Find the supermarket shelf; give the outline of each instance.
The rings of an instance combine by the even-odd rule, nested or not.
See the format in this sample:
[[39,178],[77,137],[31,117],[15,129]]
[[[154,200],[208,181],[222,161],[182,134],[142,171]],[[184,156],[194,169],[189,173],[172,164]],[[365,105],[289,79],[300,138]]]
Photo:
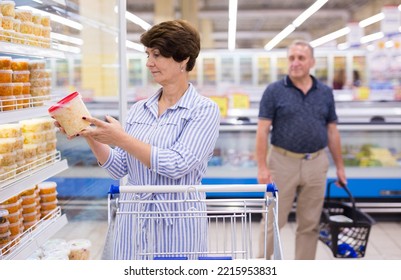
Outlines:
[[61,215],[60,207],[57,207],[50,218],[41,220],[35,225],[22,234],[18,243],[11,247],[9,253],[3,256],[3,260],[24,260],[28,258],[32,253],[40,247],[50,238],[55,234],[63,227],[68,223],[66,215]]
[[6,42],[1,42],[0,47],[0,53],[7,54],[16,55],[37,57],[44,58],[57,58],[61,59],[65,58],[65,54],[63,52],[59,51],[49,48],[43,48],[35,47],[19,44],[10,43]]
[[16,110],[10,111],[1,112],[1,115],[0,124],[5,124],[19,121],[25,119],[29,118],[42,117],[46,115],[48,115],[47,107],[43,106],[39,107],[35,107]]
[[0,184],[0,202],[20,193],[28,187],[34,185],[47,179],[67,169],[68,169],[68,165],[67,160],[62,160],[57,162],[51,163],[51,165],[45,166],[42,168],[37,170],[35,169],[30,172],[17,175],[14,179],[10,180],[6,180],[6,181]]

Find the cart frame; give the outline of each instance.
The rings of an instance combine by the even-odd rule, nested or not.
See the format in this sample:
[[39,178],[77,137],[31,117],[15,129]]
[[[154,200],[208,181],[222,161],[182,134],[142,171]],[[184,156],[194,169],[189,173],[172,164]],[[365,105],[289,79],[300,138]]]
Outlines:
[[[262,214],[264,221],[264,242],[263,246],[264,250],[264,259],[266,259],[267,231],[269,207],[273,213],[273,228],[274,242],[273,259],[283,259],[281,241],[278,224],[278,191],[275,184],[244,184],[242,185],[167,185],[125,186],[111,185],[108,195],[108,235],[112,232],[120,230],[115,218],[120,215],[129,215],[139,223],[145,220],[154,221],[148,224],[156,224],[159,219],[169,219],[173,220],[182,219],[207,219],[207,244],[207,251],[185,252],[153,252],[151,243],[144,251],[142,247],[134,254],[133,259],[186,259],[188,258],[176,255],[186,255],[193,259],[253,259],[253,247],[252,242],[254,238],[253,233],[256,227],[261,230],[259,224],[252,223],[253,218]],[[151,210],[148,206],[160,203],[168,204],[173,203],[192,203],[206,203],[206,210],[192,209],[188,211],[177,211],[173,210],[160,212]],[[200,193],[211,193],[222,192],[226,193],[243,192],[257,192],[266,194],[261,198],[237,198],[201,199]],[[172,200],[141,200],[137,194],[145,194],[148,193],[184,193],[184,199]],[[152,243],[152,238],[157,230],[155,226],[150,226],[146,233],[142,230],[135,230],[136,235],[146,235],[147,240]],[[103,254],[103,259],[110,259],[113,251],[112,240],[108,236],[106,243]],[[121,209],[124,204],[133,205],[141,205],[141,207],[134,207],[135,210],[125,211]],[[134,193],[133,199],[124,200],[119,197],[123,193]],[[195,193],[190,200],[189,193]]]

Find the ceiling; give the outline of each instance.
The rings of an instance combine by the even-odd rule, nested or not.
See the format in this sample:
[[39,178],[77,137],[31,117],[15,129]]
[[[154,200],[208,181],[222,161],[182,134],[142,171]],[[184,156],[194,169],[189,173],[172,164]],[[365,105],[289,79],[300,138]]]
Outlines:
[[[238,0],[236,49],[263,48],[265,44],[315,2],[315,0]],[[288,37],[276,46],[278,48],[288,46],[289,40],[300,39],[313,40],[347,26],[348,22],[359,21],[380,12],[383,5],[399,5],[401,0],[329,0],[323,7],[300,26]],[[227,49],[228,45],[228,6],[229,0],[165,0],[173,6],[173,18],[183,18],[182,7],[182,1],[192,1],[192,6],[196,6],[197,17],[189,19],[200,31],[202,38],[206,36],[206,32],[211,33],[208,37],[212,39],[210,43],[202,44],[202,48]],[[133,13],[152,25],[156,23],[156,10],[155,3],[165,2],[160,0],[127,0],[127,11]],[[144,30],[132,23],[127,24],[127,38],[138,43],[140,35]],[[365,35],[381,30],[378,23],[365,28]],[[206,21],[209,30],[202,30]]]

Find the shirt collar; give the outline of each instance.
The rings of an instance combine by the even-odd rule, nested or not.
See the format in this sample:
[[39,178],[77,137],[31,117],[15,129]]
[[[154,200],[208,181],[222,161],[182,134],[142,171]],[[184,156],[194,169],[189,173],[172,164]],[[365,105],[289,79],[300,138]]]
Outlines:
[[[192,83],[188,83],[188,88],[184,94],[175,105],[170,108],[174,109],[180,107],[188,109],[190,108],[196,96],[196,91]],[[162,92],[163,88],[160,88],[157,92],[146,101],[144,105],[146,109],[147,108],[151,107],[152,105],[156,105],[156,106]]]
[[[291,80],[287,74],[284,79],[284,85],[287,87],[294,87],[294,88],[296,87]],[[312,79],[312,85],[311,89],[316,89],[317,87],[317,81],[315,77],[311,75],[310,76]]]

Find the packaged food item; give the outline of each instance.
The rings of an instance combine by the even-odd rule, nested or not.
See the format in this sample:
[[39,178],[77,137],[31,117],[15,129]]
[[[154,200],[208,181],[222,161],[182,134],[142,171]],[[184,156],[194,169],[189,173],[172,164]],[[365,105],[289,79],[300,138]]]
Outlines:
[[17,106],[16,96],[0,96],[0,111],[9,111],[16,110]]
[[9,153],[6,153],[0,154],[1,159],[2,158],[1,162],[1,166],[5,166],[14,165],[16,162],[16,153],[17,152],[13,151]]
[[29,63],[29,70],[40,69],[45,69],[46,63],[46,61],[44,60],[38,59],[36,60],[30,60]]
[[66,132],[67,136],[72,136],[77,134],[84,129],[90,126],[90,123],[87,121],[82,119],[83,116],[91,116],[84,103],[81,96],[78,92],[75,92],[62,99],[56,104],[49,108],[49,114],[56,119]]
[[5,16],[9,16],[14,18],[15,16],[15,2],[13,1],[1,1],[0,4],[0,10],[2,15]]
[[24,144],[23,147],[24,158],[29,158],[33,157],[37,155],[37,152],[38,144]]
[[33,14],[34,13],[30,10],[18,9],[16,10],[15,11],[15,18],[21,20],[21,22],[32,22]]
[[69,259],[72,260],[89,260],[90,256],[90,250],[91,244],[90,240],[84,239],[76,239],[68,242],[70,245],[70,250]]
[[50,23],[51,21],[50,17],[51,16],[43,15],[41,19],[41,23],[43,26],[50,27]]
[[0,154],[3,154],[12,152],[14,149],[16,141],[16,138],[0,138]]
[[56,209],[58,204],[58,200],[57,199],[52,201],[46,202],[41,201],[41,211],[48,211]]
[[7,96],[11,96],[13,95],[13,91],[14,87],[13,83],[0,83],[0,97]]
[[18,210],[17,212],[8,214],[7,218],[10,224],[19,223],[20,217],[20,213]]
[[1,203],[0,206],[0,210],[3,209],[7,210],[9,214],[12,214],[20,211],[21,207],[21,203],[22,203],[20,199],[17,202],[13,203],[7,203],[9,204]]
[[5,30],[14,30],[14,18],[10,16],[3,16],[2,23],[2,28]]
[[35,118],[33,119],[22,120],[18,123],[21,125],[21,131],[24,133],[30,133],[35,132],[33,133],[42,132],[44,129],[44,122],[39,118]]
[[13,71],[13,82],[17,82],[26,83],[30,82],[30,74],[29,70],[25,70],[27,71]]
[[33,195],[23,195],[21,196],[22,204],[23,205],[30,205],[36,203],[36,194],[31,194]]
[[13,59],[11,62],[11,69],[14,71],[25,71],[29,70],[29,61],[28,59],[24,59],[20,58],[22,59]]
[[42,17],[42,15],[38,13],[33,13],[32,18],[32,22],[36,24],[43,24],[41,23]]
[[12,81],[12,77],[13,71],[11,70],[0,70],[0,83],[11,83]]
[[56,182],[50,181],[45,181],[38,184],[37,185],[39,190],[39,194],[42,195],[47,194],[51,194],[56,192],[57,185]]
[[41,132],[25,132],[23,133],[24,139],[24,144],[40,144],[45,142],[46,140],[46,135],[44,131],[39,131]]
[[[53,202],[57,200],[57,194],[59,193],[55,192],[51,194],[48,194],[40,195],[40,202],[42,203],[46,203]],[[43,210],[45,209],[40,209]]]
[[11,64],[12,58],[9,56],[0,56],[0,69],[3,70],[11,70]]
[[22,136],[21,129],[21,125],[16,123],[14,124],[1,124],[0,127],[0,138],[14,138]]
[[38,221],[37,217],[37,213],[38,212],[34,211],[29,213],[24,213],[22,214],[23,218],[23,222],[27,223],[30,222],[36,222]]

